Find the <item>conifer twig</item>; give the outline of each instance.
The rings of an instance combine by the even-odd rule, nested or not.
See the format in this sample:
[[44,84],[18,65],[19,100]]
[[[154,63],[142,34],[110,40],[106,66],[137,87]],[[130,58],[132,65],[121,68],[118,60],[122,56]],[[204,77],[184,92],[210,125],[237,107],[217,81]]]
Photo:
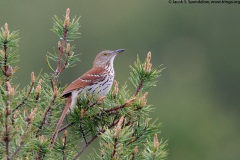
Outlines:
[[135,96],[137,96],[143,85],[144,81],[144,76],[143,76],[140,82],[134,95]]
[[136,100],[136,97],[134,97],[129,100],[125,102],[123,102],[125,103],[119,106],[113,107],[109,109],[105,110],[103,110],[103,113],[99,113],[95,115],[97,116],[100,116],[104,113],[114,112],[114,113],[119,110],[129,106],[130,105]]
[[56,79],[56,83],[58,81],[59,75],[61,72],[62,71],[61,66],[62,57],[64,52],[64,45],[65,47],[68,32],[68,28],[70,24],[69,20],[70,21],[69,13],[70,15],[70,9],[68,8],[67,7],[65,19],[63,26],[64,28],[62,40],[60,45],[59,46],[59,55],[58,59],[57,68],[55,72]]
[[[81,156],[81,155],[85,150],[98,136],[102,134],[107,130],[104,129],[102,129],[98,131],[87,143],[88,144],[84,144],[86,145],[77,153],[73,159],[74,160],[75,160],[79,157]],[[112,122],[108,127],[109,130],[111,128],[118,124],[119,120],[115,122]]]
[[[8,25],[9,24],[5,23],[5,28],[4,35],[3,35],[5,40],[4,40],[3,44],[4,50],[4,61],[3,59],[4,63],[4,70],[5,80],[5,84],[8,80],[9,81],[8,75],[6,74],[7,72],[8,67],[7,64],[8,58],[7,53],[8,45],[7,47],[8,42],[8,38],[9,34]],[[7,91],[7,88],[6,89]]]
[[74,124],[75,123],[71,122],[69,123],[60,129],[58,132],[59,133],[63,131]]
[[36,82],[32,81],[30,85],[30,87],[25,98],[19,103],[15,109],[13,109],[12,114],[14,112],[23,105],[25,104],[29,97],[33,89],[34,83]]
[[67,131],[66,129],[64,133],[63,144],[62,152],[63,154],[63,160],[67,160],[67,159],[65,151],[67,143]]
[[5,140],[5,145],[6,149],[5,147],[6,152],[7,160],[9,160],[9,144],[10,140],[9,136],[10,128],[8,125],[8,116],[10,115],[9,106],[9,100],[7,100],[6,105],[5,121],[5,135],[4,142]]
[[12,155],[9,159],[10,160],[12,160],[17,154],[21,149],[24,143],[25,137],[25,135],[27,131],[33,120],[37,110],[37,108],[34,108],[34,109],[29,116],[29,117],[26,118],[27,123],[26,127],[24,131],[22,131],[21,138],[20,142],[18,146]]
[[114,141],[113,150],[111,156],[111,160],[113,160],[116,153],[117,145],[117,139],[116,137]]
[[81,156],[81,155],[90,144],[100,135],[102,135],[100,134],[105,132],[105,130],[101,130],[99,131],[98,131],[96,135],[91,138],[85,145],[75,156],[73,159],[73,160],[77,160],[77,158]]
[[80,122],[79,127],[79,128],[82,134],[83,138],[85,142],[86,145],[87,143],[87,141],[84,129],[82,127],[82,121],[80,120],[79,124]]
[[4,37],[3,47],[4,47],[4,67],[5,83],[6,86],[5,89],[7,95],[6,96],[6,101],[5,106],[6,104],[5,121],[5,138],[4,136],[5,145],[6,159],[9,160],[9,145],[10,139],[9,137],[10,127],[8,123],[8,118],[11,113],[10,108],[10,100],[9,93],[10,85],[8,81],[9,81],[8,75],[6,74],[7,72],[7,51],[8,45],[7,47],[8,41],[8,39],[7,41],[9,34],[8,25],[6,22],[5,26]]
[[43,146],[42,145],[44,140],[44,136],[42,135],[40,138],[40,145],[38,153],[36,156],[35,160],[41,160],[42,158],[42,150]]
[[129,145],[135,142],[144,135],[144,134],[146,130],[146,128],[144,128],[143,132],[139,135],[133,140],[132,140],[126,145]]
[[135,156],[138,152],[138,146],[135,146],[135,147],[132,152],[132,156],[131,160],[134,160],[135,158]]
[[54,94],[52,98],[49,106],[46,110],[44,114],[43,118],[38,129],[36,133],[36,137],[40,136],[39,135],[39,133],[42,129],[46,121],[47,117],[47,116],[55,102],[56,98],[58,93],[56,92],[58,92],[56,86],[54,89],[54,93],[52,94]]

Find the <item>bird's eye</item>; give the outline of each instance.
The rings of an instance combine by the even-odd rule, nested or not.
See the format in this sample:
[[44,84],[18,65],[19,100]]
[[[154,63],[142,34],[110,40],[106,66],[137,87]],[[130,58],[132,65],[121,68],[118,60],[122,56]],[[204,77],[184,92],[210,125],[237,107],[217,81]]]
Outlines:
[[107,53],[103,53],[104,56],[107,56]]

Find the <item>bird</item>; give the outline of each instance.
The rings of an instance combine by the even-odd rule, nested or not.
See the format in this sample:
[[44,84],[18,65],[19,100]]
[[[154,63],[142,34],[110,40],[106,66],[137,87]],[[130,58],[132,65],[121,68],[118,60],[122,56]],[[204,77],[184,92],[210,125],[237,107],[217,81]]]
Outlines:
[[76,105],[78,97],[87,93],[89,94],[96,95],[100,97],[107,95],[111,88],[113,83],[115,74],[113,64],[115,58],[117,54],[126,50],[124,49],[113,50],[115,51],[108,50],[102,51],[98,53],[93,63],[93,68],[88,71],[74,81],[67,87],[66,87],[61,96],[67,98],[67,101],[64,109],[60,118],[58,122],[50,143],[50,148],[52,148],[54,144],[58,134],[58,132],[67,113]]

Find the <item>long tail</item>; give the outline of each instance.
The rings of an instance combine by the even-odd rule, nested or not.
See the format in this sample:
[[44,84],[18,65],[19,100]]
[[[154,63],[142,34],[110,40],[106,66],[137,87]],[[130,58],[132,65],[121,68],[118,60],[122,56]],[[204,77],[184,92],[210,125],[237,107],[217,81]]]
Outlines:
[[59,120],[57,125],[55,131],[51,140],[50,147],[50,149],[52,149],[56,140],[59,130],[66,115],[68,110],[69,110],[70,107],[72,102],[72,96],[71,94],[68,98],[66,105]]

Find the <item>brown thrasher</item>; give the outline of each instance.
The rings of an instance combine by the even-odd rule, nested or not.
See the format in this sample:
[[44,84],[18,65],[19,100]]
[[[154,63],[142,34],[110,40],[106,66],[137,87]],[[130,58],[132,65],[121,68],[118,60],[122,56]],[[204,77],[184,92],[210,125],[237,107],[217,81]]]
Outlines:
[[68,98],[67,101],[66,105],[59,120],[52,138],[50,146],[52,148],[54,143],[56,139],[61,125],[68,111],[74,107],[76,105],[78,96],[82,93],[83,95],[87,93],[96,95],[99,97],[105,96],[110,90],[114,80],[114,70],[113,63],[115,56],[119,53],[124,51],[124,49],[117,49],[119,50],[112,51],[108,50],[100,52],[96,57],[94,61],[93,68],[74,81],[63,91],[62,96]]

